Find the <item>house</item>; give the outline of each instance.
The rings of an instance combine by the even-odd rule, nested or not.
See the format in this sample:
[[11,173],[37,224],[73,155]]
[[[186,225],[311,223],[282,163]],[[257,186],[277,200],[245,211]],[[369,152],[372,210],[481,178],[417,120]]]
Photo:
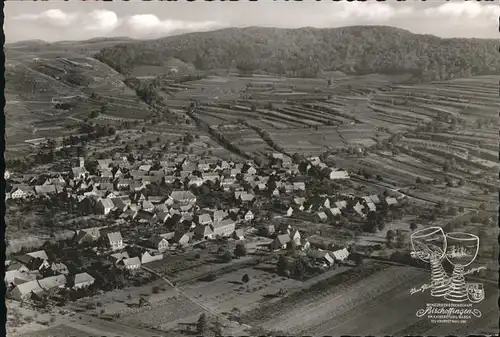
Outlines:
[[112,183],[108,182],[104,183],[100,183],[98,187],[99,190],[104,191],[113,191],[114,189],[114,185]]
[[188,244],[194,234],[195,233],[191,232],[184,233],[180,231],[179,231],[177,232],[176,232],[173,238],[173,241],[177,243],[178,245],[182,246]]
[[252,202],[254,199],[254,195],[249,193],[244,192],[239,195],[239,200],[240,198],[241,202],[246,203]]
[[296,191],[305,191],[306,187],[304,182],[294,182],[293,185],[293,190]]
[[147,243],[149,247],[150,247],[160,252],[163,252],[167,250],[169,246],[169,242],[164,238],[160,236],[154,236],[150,237]]
[[209,214],[199,214],[197,220],[198,224],[204,225],[208,225],[212,224],[212,220]]
[[69,273],[67,266],[63,263],[52,263],[51,267],[50,268],[52,271],[58,274],[63,274],[65,275]]
[[4,281],[7,288],[11,286],[12,285],[16,286],[16,285],[35,280],[39,274],[37,273],[30,272],[26,271],[24,272],[17,270],[9,270],[5,272],[5,274]]
[[371,195],[369,196],[372,202],[376,205],[380,203],[380,200],[378,196],[376,195]]
[[150,171],[152,166],[150,165],[140,165],[138,169],[139,171],[148,172]]
[[148,212],[152,212],[153,211],[155,207],[154,206],[151,202],[147,200],[143,200],[141,204],[141,209]]
[[74,179],[78,179],[85,178],[85,177],[88,173],[84,167],[73,167],[72,170],[72,174],[74,178]]
[[59,275],[55,276],[52,276],[44,278],[40,280],[38,280],[38,282],[41,288],[45,290],[49,290],[57,288],[64,288],[66,284],[67,280],[65,275]]
[[336,209],[337,208],[341,210],[347,207],[347,202],[344,200],[339,201],[335,202]]
[[369,211],[376,211],[376,205],[372,202],[367,202],[366,204],[368,208]]
[[349,256],[349,251],[345,248],[337,250],[336,250],[331,253],[331,254],[336,261],[342,262],[346,260]]
[[280,223],[278,227],[278,231],[280,234],[284,234],[285,233],[289,235],[290,235],[292,230],[293,230],[292,226],[290,224],[286,223],[282,222],[284,223]]
[[118,198],[111,198],[111,200],[114,206],[114,209],[119,211],[122,212],[126,211],[129,207],[131,203],[130,199]]
[[123,259],[129,258],[129,254],[125,251],[123,252],[118,252],[110,255],[110,258],[116,263],[122,260]]
[[307,200],[303,197],[297,197],[299,198],[294,198],[294,203],[298,206],[303,206],[306,201]]
[[46,196],[57,193],[57,190],[55,185],[38,185],[40,186],[35,186],[35,191],[38,196]]
[[245,221],[250,221],[254,220],[254,215],[252,211],[250,209],[249,212],[248,210],[244,216]]
[[281,160],[282,166],[285,167],[291,167],[292,163],[292,159],[291,158],[287,156],[283,156],[283,158]]
[[165,170],[150,170],[149,173],[149,175],[154,176],[164,177],[166,174]]
[[123,259],[117,263],[119,264],[117,265],[123,265],[126,269],[131,271],[140,269],[141,265],[141,259],[140,261],[139,257],[132,257],[134,258]]
[[213,212],[213,220],[214,222],[218,222],[221,221],[227,217],[228,217],[228,213],[224,210],[217,210]]
[[113,233],[108,233],[107,235],[109,242],[109,244],[112,250],[118,250],[124,248],[124,245],[121,233],[119,232],[111,232]]
[[300,246],[302,242],[302,238],[300,232],[297,230],[293,230],[293,231],[290,235],[291,240],[298,246]]
[[111,170],[107,169],[100,171],[100,176],[102,177],[109,178],[113,178],[113,175]]
[[129,189],[131,184],[132,184],[132,180],[128,179],[119,179],[116,184],[118,190],[119,189]]
[[235,230],[235,222],[230,219],[226,219],[212,225],[212,229],[214,233],[214,236],[219,236],[223,237],[230,236]]
[[311,165],[316,166],[320,164],[321,163],[321,159],[320,158],[316,156],[311,156],[313,157],[309,157],[308,159],[311,164]]
[[18,185],[11,190],[10,194],[10,198],[15,199],[20,199],[30,197],[35,195],[33,187],[25,185]]
[[253,166],[250,166],[247,170],[246,174],[249,175],[254,175],[258,172],[257,171]]
[[165,197],[163,196],[148,196],[148,201],[155,205],[162,203],[165,199]]
[[102,160],[97,160],[98,164],[98,168],[100,171],[107,170],[110,166],[111,162],[112,164],[112,159],[100,159]]
[[194,232],[196,237],[196,238],[206,240],[213,239],[214,235],[214,233],[211,226],[204,225],[198,224],[195,228]]
[[330,266],[334,265],[334,260],[328,251],[320,250],[309,250],[308,252],[308,256],[323,264],[325,266]]
[[202,186],[205,181],[205,180],[199,177],[193,177],[189,180],[188,185],[189,187],[194,186],[198,187]]
[[364,208],[363,204],[362,206],[358,201],[353,207],[353,209],[359,216],[364,217],[365,217],[364,213],[362,211]]
[[141,264],[144,264],[163,259],[163,254],[161,254],[153,255],[146,251],[141,256]]
[[389,206],[394,206],[398,204],[397,199],[393,197],[386,197],[385,200],[386,205]]
[[287,217],[291,217],[293,214],[293,208],[291,207],[289,207],[286,213]]
[[236,229],[233,233],[232,235],[235,240],[244,240],[244,230],[240,228],[241,229]]
[[209,162],[208,164],[206,160],[200,160],[198,163],[197,167],[200,172],[201,170],[201,172],[210,170],[210,167]]
[[328,173],[328,178],[331,180],[350,179],[348,172],[344,170],[332,170]]
[[196,203],[196,196],[190,191],[183,191],[177,190],[179,191],[173,191],[170,195],[168,200],[167,201],[168,204],[178,203],[183,204],[188,204],[188,203],[192,204]]
[[110,213],[115,207],[113,203],[112,199],[107,198],[103,199],[101,197],[97,202],[95,208],[97,213],[106,215]]
[[138,170],[131,170],[128,174],[128,175],[132,180],[136,181],[141,180],[145,175],[146,177],[147,172]]
[[165,224],[167,220],[171,217],[171,214],[167,212],[161,212],[157,213],[157,220],[160,224],[161,223]]
[[25,264],[18,261],[12,263],[6,268],[6,272],[15,271],[17,271],[21,273],[29,273],[30,271],[30,269]]
[[291,240],[291,238],[289,234],[281,234],[283,235],[278,235],[275,239],[270,245],[270,249],[273,250],[285,249],[287,246],[287,245]]
[[331,239],[325,238],[318,235],[312,235],[307,238],[311,246],[322,249],[331,249],[335,244],[333,240]]
[[336,217],[341,215],[342,213],[340,209],[335,207],[336,208],[328,208],[328,210],[327,210],[331,217]]
[[162,176],[156,175],[146,175],[148,176],[144,176],[141,178],[141,182],[145,185],[151,184],[154,183],[159,184],[161,183],[163,179]]
[[83,273],[79,273],[74,276],[74,284],[73,289],[79,289],[87,287],[91,285],[95,282],[95,280],[92,276],[85,272]]
[[175,234],[175,232],[170,232],[166,233],[157,235],[167,240],[168,242],[168,240],[172,240],[174,238]]
[[315,215],[315,219],[318,221],[324,221],[328,220],[328,217],[326,213],[321,211],[322,212],[317,212]]
[[76,239],[78,243],[80,243],[84,241],[93,241],[97,240],[101,237],[100,228],[96,227],[91,227],[93,228],[82,229],[77,231],[75,238]]
[[19,284],[10,292],[10,296],[14,299],[20,301],[28,299],[33,295],[31,294],[36,294],[36,295],[40,294],[44,291],[40,286],[37,280],[32,280],[34,281],[30,281]]
[[142,182],[136,181],[138,182],[132,182],[129,186],[130,190],[133,191],[137,192],[141,191],[146,188],[146,185],[141,181]]
[[143,223],[151,222],[156,220],[156,214],[152,212],[150,212],[143,210],[137,210],[132,217],[132,219]]
[[267,236],[272,236],[276,231],[276,230],[275,226],[271,224],[272,225],[268,225],[264,227],[264,234]]
[[29,253],[27,253],[25,254],[33,258],[38,258],[44,261],[48,261],[49,260],[47,255],[45,251],[44,250],[41,250],[33,252]]

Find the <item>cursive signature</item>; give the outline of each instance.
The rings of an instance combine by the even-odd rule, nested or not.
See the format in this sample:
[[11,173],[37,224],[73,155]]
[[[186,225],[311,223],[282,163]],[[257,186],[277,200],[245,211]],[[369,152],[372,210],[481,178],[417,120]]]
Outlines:
[[473,268],[463,273],[463,275],[466,275],[481,271],[482,270],[487,268],[484,266],[480,266],[482,267]]
[[430,284],[424,284],[419,287],[421,288],[413,288],[410,290],[410,294],[413,295],[413,294],[426,291],[428,289],[432,288],[432,285]]

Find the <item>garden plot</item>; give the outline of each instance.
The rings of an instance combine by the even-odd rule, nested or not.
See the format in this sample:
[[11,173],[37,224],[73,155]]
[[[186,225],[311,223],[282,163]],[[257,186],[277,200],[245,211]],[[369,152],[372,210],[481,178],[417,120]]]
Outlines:
[[397,162],[389,158],[378,156],[373,154],[369,154],[368,156],[363,158],[363,160],[369,160],[370,164],[374,166],[383,167],[392,172],[396,172],[402,176],[402,177],[406,177],[414,181],[418,176],[423,180],[432,180],[432,176],[427,176],[421,173],[425,172],[420,171],[416,168],[406,165],[401,162]]
[[[183,289],[186,293],[218,313],[230,313],[236,307],[239,314],[252,309],[259,306],[262,302],[268,300],[265,295],[274,295],[281,289],[287,290],[299,287],[301,282],[295,280],[277,276],[276,274],[268,272],[257,268],[245,268],[222,276],[211,282],[203,282],[183,287]],[[245,284],[241,280],[246,273],[251,280]]]

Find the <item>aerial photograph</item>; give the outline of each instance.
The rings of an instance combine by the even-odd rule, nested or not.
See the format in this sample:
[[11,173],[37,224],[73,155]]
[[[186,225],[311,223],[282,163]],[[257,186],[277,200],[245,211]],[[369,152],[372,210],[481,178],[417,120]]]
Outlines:
[[57,2],[6,1],[5,6],[5,154],[5,271],[7,336],[36,337],[335,336],[488,335],[498,334],[499,81],[500,75],[498,3],[461,1],[401,2],[270,1],[236,2]]

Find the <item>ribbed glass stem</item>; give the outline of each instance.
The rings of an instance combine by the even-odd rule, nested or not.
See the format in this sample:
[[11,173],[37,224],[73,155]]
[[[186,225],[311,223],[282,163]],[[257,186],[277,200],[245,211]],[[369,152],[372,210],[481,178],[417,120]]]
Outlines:
[[454,302],[463,302],[468,299],[466,286],[464,274],[464,266],[460,265],[455,265],[451,280],[451,284],[448,292],[444,298],[448,300]]

